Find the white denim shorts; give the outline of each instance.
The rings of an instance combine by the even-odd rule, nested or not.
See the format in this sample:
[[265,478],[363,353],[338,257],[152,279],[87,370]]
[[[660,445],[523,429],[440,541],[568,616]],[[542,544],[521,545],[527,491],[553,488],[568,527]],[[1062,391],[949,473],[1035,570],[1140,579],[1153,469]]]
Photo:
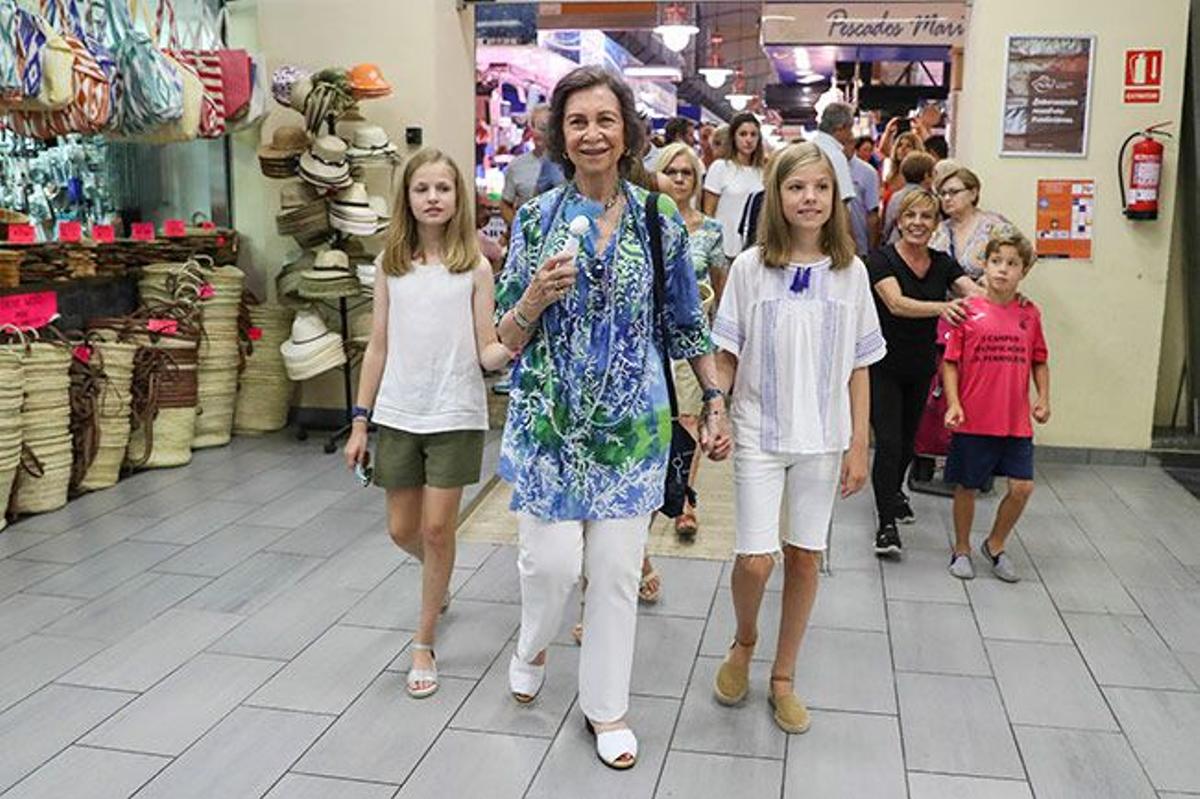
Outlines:
[[780,551],[782,542],[807,550],[825,551],[833,507],[839,491],[842,453],[802,454],[769,453],[738,447],[734,454],[736,528],[734,552],[739,555],[772,554]]

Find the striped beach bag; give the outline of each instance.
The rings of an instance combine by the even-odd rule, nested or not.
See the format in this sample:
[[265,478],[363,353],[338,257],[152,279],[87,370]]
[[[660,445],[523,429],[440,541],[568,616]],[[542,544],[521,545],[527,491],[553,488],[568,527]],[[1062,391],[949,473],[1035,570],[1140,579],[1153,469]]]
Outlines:
[[113,131],[125,136],[143,135],[182,119],[185,109],[183,78],[174,62],[158,49],[150,35],[138,27],[125,0],[103,0],[107,39],[116,67],[114,79]]
[[22,7],[13,0],[0,0],[0,36],[9,40],[6,49],[15,56],[14,64],[18,78],[17,87],[10,86],[0,94],[0,103],[8,110],[23,110],[42,111],[62,108],[71,100],[73,55],[66,42],[41,15]]
[[[219,138],[226,133],[226,118],[220,53],[214,49],[189,49],[193,47],[202,48],[206,46],[204,42],[196,41],[189,42],[187,47],[181,46],[173,0],[159,0],[156,19],[160,37],[166,37],[164,47],[171,56],[194,71],[199,78],[204,90],[201,102],[201,112],[199,134],[201,138]],[[204,25],[198,25],[197,29],[202,29]]]

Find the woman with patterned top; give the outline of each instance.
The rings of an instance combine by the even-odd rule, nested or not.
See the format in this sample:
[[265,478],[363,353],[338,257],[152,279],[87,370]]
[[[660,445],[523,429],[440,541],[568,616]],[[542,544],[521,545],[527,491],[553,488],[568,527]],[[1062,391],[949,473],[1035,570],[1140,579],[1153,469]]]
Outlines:
[[[624,180],[644,138],[631,89],[617,77],[598,67],[579,67],[560,80],[553,92],[547,146],[570,180],[521,207],[514,222],[507,264],[497,287],[500,341],[521,352],[516,362],[498,473],[513,486],[512,509],[517,512],[522,608],[520,636],[509,666],[510,690],[519,702],[533,701],[544,683],[547,648],[558,632],[569,594],[584,570],[589,580],[579,672],[579,702],[602,762],[615,769],[630,768],[637,760],[637,740],[625,721],[634,648],[640,569],[651,514],[661,506],[670,444],[670,415],[662,353],[690,361],[706,393],[699,443],[715,460],[727,456],[732,446],[722,392],[715,390],[716,375],[708,326],[700,302],[683,220],[668,196],[647,207],[648,193]],[[649,222],[653,213],[659,220],[666,281],[661,320],[656,311]],[[590,221],[574,255],[572,224],[581,216]]]
[[974,172],[964,167],[943,174],[935,184],[935,192],[941,201],[941,209],[945,217],[935,231],[928,246],[932,249],[948,253],[960,266],[967,276],[976,281],[981,279],[986,258],[984,254],[988,241],[994,231],[1009,224],[1001,214],[978,209],[982,184]]

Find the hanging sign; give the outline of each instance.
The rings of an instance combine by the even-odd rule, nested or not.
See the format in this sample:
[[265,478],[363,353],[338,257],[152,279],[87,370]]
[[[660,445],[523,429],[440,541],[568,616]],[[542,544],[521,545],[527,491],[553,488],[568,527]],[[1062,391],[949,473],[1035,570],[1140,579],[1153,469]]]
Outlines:
[[1025,36],[1013,35],[1008,37],[1001,156],[1084,157],[1087,151],[1090,92],[1096,40],[1091,36]]
[[131,225],[131,238],[136,241],[153,241],[155,238],[155,227],[153,222],[136,222]]
[[761,18],[762,44],[868,46],[965,46],[969,7],[961,2],[771,2],[764,5]]
[[1125,51],[1123,102],[1127,104],[1156,104],[1161,103],[1164,56],[1163,49],[1134,49]]
[[1095,194],[1095,179],[1039,179],[1037,186],[1036,236],[1036,253],[1039,258],[1061,258],[1091,261]]
[[7,239],[8,243],[19,244],[31,244],[36,242],[36,231],[32,224],[8,224]]
[[51,321],[58,313],[56,292],[52,291],[37,292],[0,296],[0,326],[11,325],[21,329],[35,329],[43,327]]
[[80,222],[76,221],[60,221],[58,227],[58,238],[60,242],[77,243],[81,241],[82,237],[82,226]]
[[91,235],[94,241],[98,243],[113,243],[115,240],[115,231],[113,225],[107,225],[97,224],[92,227]]

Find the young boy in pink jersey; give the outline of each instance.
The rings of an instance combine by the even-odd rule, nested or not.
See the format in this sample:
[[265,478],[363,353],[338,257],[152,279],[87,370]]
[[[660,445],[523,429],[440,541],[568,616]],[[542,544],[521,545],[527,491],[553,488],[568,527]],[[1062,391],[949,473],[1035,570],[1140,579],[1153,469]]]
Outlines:
[[[963,580],[975,577],[970,555],[970,532],[974,515],[976,494],[991,475],[1008,476],[1008,492],[999,505],[990,534],[979,547],[997,577],[1009,583],[1020,580],[1005,552],[1005,543],[1033,491],[1033,450],[1031,418],[1042,424],[1050,418],[1048,354],[1037,306],[1018,297],[1018,286],[1033,264],[1032,244],[1017,229],[1007,226],[995,232],[985,248],[984,295],[966,300],[966,319],[949,334],[943,365],[943,380],[947,406],[945,425],[954,431],[945,471],[946,482],[956,484],[953,506],[956,539],[949,572]],[[1031,411],[1029,389],[1031,374],[1037,395]]]

